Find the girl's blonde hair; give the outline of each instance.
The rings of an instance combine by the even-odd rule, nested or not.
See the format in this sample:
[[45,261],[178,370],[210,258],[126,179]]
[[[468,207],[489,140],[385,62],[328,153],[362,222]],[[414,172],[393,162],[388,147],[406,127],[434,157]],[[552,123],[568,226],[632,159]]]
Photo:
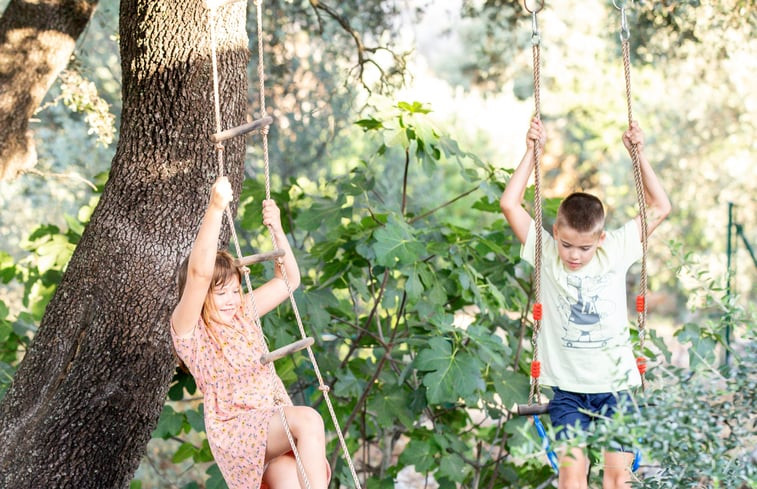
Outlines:
[[[228,326],[218,319],[217,309],[213,299],[213,288],[222,286],[234,277],[239,280],[240,288],[239,290],[240,296],[243,300],[242,287],[242,275],[239,269],[236,265],[233,257],[227,250],[219,250],[216,255],[213,275],[206,294],[201,312],[201,317],[212,339],[217,343],[219,347],[222,347],[215,330],[215,325]],[[179,297],[183,293],[187,279],[189,256],[182,263],[179,269],[178,277]]]

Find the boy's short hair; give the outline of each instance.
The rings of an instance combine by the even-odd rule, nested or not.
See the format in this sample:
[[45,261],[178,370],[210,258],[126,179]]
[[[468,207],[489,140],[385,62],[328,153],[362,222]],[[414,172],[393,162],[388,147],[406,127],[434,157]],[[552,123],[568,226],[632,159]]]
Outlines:
[[605,217],[604,207],[600,199],[590,194],[582,192],[574,192],[565,198],[560,204],[555,225],[559,228],[561,226],[566,225],[575,230],[584,233],[588,232],[601,233],[604,227]]

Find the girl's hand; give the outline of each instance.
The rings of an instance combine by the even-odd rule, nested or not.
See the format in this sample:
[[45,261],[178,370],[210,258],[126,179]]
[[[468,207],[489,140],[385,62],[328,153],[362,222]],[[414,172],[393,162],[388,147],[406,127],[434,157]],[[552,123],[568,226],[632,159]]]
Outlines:
[[526,138],[526,142],[528,151],[533,151],[535,142],[538,141],[540,150],[542,149],[546,142],[546,132],[540,119],[534,117],[531,122]]
[[211,189],[209,208],[220,210],[224,210],[233,199],[233,193],[230,182],[227,177],[223,176],[218,178],[214,183]]
[[263,208],[262,212],[263,216],[263,224],[271,228],[271,232],[283,232],[280,215],[280,211],[274,200],[270,199],[263,200]]
[[623,143],[627,150],[630,152],[633,146],[635,145],[638,151],[642,151],[644,146],[644,135],[637,121],[632,121],[629,129],[623,133],[623,138],[622,136]]

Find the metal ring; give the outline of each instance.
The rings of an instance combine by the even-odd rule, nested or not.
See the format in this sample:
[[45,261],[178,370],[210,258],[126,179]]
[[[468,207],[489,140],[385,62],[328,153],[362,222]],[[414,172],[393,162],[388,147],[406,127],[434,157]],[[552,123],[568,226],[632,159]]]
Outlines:
[[536,1],[538,8],[535,10],[530,9],[528,5],[528,0],[524,0],[523,5],[524,3],[524,7],[529,13],[534,14],[539,12],[543,9],[545,4],[545,0],[536,0]]
[[620,10],[626,7],[627,0],[620,0],[620,2],[616,1],[618,0],[612,0],[612,2],[616,9]]
[[620,34],[619,34],[621,42],[627,41],[630,37],[630,31],[628,26],[626,10],[625,5],[620,9],[621,17],[621,23]]

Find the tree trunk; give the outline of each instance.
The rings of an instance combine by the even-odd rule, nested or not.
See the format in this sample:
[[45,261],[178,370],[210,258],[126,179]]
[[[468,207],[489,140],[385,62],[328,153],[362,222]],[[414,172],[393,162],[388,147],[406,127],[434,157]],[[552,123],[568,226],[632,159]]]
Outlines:
[[[123,84],[123,111],[119,143],[105,190],[40,325],[39,330],[0,406],[0,488],[126,488],[140,461],[160,412],[174,367],[170,346],[168,319],[176,300],[175,269],[189,250],[205,208],[210,186],[219,172],[215,151],[207,136],[215,131],[208,15],[201,1],[177,2],[173,0],[121,0],[120,25]],[[217,17],[222,116],[225,128],[245,122],[248,54],[244,2],[222,8]],[[226,143],[225,168],[238,196],[243,176],[244,141],[238,140]]]
[[33,137],[28,125],[30,119],[60,72],[66,67],[77,40],[94,12],[99,0],[51,0],[43,2],[32,2],[21,0],[11,0],[0,19],[0,181],[14,178],[21,172],[35,166],[37,158]]

